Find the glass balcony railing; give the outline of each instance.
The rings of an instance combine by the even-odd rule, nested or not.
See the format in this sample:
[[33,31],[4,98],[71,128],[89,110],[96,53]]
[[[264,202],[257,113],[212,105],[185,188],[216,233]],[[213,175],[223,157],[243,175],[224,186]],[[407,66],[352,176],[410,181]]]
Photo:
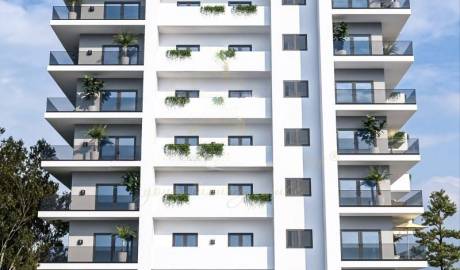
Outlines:
[[68,99],[63,97],[49,98],[47,99],[46,112],[142,112],[142,98],[132,98],[126,97],[122,98],[114,97],[106,97],[102,96],[96,100],[86,100],[82,99],[80,103],[75,107]]
[[399,191],[381,190],[379,195],[375,188],[372,190],[339,190],[340,202],[340,206],[345,207],[423,207],[423,202],[422,191]]
[[51,247],[47,255],[40,259],[40,263],[137,263],[137,247],[128,246],[128,248],[108,246],[58,246],[56,247]]
[[70,6],[54,6],[53,8],[52,19],[55,20],[143,20],[145,17],[145,10],[144,6],[140,6],[139,3],[132,3],[118,4],[114,3],[103,6],[99,5],[86,5],[82,6],[78,5],[73,8]]
[[140,160],[140,146],[128,145],[116,145],[108,143],[100,147],[83,143],[82,145],[77,146],[74,148],[68,145],[64,145],[52,146],[53,150],[43,160],[50,161],[74,161],[127,161]]
[[416,104],[416,93],[415,89],[393,89],[389,90],[381,89],[336,89],[336,104]]
[[337,56],[413,56],[413,48],[412,41],[380,41],[358,40],[346,40],[342,41],[334,41],[334,54]]
[[120,51],[118,51],[86,50],[88,51],[78,51],[74,52],[68,51],[50,51],[49,65],[143,65],[143,51],[128,51],[128,53],[125,57]]
[[410,0],[332,0],[332,4],[334,9],[391,9],[410,9]]
[[425,261],[426,248],[416,243],[384,243],[380,244],[376,243],[374,244],[368,243],[342,243],[341,247],[342,253],[342,261],[378,261],[389,260],[396,261],[394,260],[413,261]]
[[337,149],[339,154],[363,154],[367,155],[374,154],[382,154],[389,155],[387,154],[406,155],[416,155],[420,154],[419,147],[419,140],[409,138],[404,140],[404,142],[399,143],[396,145],[391,146],[388,139],[377,139],[376,146],[368,144],[360,139],[358,138],[337,138],[338,142]]
[[75,195],[65,194],[63,195],[53,195],[46,198],[40,203],[40,211],[135,211],[139,210],[139,206],[138,199],[128,195],[107,196],[99,195]]

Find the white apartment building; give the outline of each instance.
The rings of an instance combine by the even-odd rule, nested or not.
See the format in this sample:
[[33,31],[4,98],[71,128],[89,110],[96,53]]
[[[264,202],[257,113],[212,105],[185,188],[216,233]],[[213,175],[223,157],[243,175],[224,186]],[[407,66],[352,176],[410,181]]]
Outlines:
[[[63,247],[51,248],[49,257],[40,264],[39,269],[82,269],[197,270],[208,269],[243,270],[305,270],[370,269],[393,270],[420,269],[427,267],[422,248],[416,244],[413,232],[418,228],[411,221],[423,212],[421,191],[411,190],[409,170],[421,160],[417,141],[403,131],[403,126],[417,109],[414,89],[398,89],[398,84],[414,60],[411,41],[396,41],[411,13],[409,0],[86,0],[74,6],[53,7],[51,26],[66,51],[50,53],[49,72],[66,97],[48,99],[45,117],[69,145],[55,147],[56,154],[41,164],[70,190],[70,195],[58,195],[43,205],[40,218],[69,222],[69,232]],[[123,180],[129,175],[140,183],[140,190],[131,192]],[[136,38],[125,44],[113,40],[118,33],[125,39]]]

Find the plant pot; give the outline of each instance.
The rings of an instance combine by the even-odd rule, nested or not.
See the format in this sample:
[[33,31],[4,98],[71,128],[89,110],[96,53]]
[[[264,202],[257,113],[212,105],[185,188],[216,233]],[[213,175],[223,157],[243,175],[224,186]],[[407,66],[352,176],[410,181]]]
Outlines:
[[91,150],[90,153],[90,160],[99,160],[99,151],[95,150]]
[[130,57],[128,56],[122,56],[121,59],[121,64],[124,65],[129,65],[130,63]]
[[399,0],[394,0],[392,4],[392,7],[395,8],[401,8],[401,4]]
[[377,204],[378,206],[382,206],[385,205],[385,198],[384,194],[377,194]]
[[341,40],[335,42],[335,54],[340,55],[346,55],[347,53],[348,52],[344,49],[345,45],[345,41]]
[[136,208],[136,203],[134,202],[132,202],[128,204],[128,210],[131,211],[135,211],[137,207]]
[[77,12],[75,11],[69,11],[68,15],[68,19],[71,20],[76,20],[78,16]]
[[382,0],[370,0],[369,3],[369,7],[372,8],[380,8],[381,6]]
[[127,262],[128,253],[125,251],[121,251],[119,252],[118,252],[117,256],[118,262]]
[[348,52],[344,49],[339,49],[341,50],[337,50],[335,51],[336,55],[346,55],[347,53]]
[[373,154],[378,153],[380,152],[378,147],[376,146],[372,146],[371,149],[371,153],[375,153]]

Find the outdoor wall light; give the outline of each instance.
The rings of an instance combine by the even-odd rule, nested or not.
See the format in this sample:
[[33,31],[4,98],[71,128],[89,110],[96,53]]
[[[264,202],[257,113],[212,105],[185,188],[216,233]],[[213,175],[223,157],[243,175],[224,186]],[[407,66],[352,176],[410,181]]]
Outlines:
[[86,54],[87,56],[91,56],[93,52],[91,51],[93,50],[87,50]]
[[90,6],[89,8],[89,12],[94,12],[95,11],[95,7],[94,6]]
[[82,239],[78,239],[77,241],[77,245],[80,246],[83,244],[83,240]]
[[84,190],[80,190],[79,195],[81,196],[85,196],[86,191]]
[[209,243],[211,245],[215,245],[215,239],[211,239]]

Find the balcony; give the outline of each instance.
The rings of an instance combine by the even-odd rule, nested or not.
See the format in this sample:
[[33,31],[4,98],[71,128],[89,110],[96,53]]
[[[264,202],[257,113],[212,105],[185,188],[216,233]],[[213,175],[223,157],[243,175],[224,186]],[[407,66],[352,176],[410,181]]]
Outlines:
[[410,9],[410,0],[332,0],[332,5],[334,9]]
[[73,10],[71,6],[53,6],[52,20],[145,20],[145,6],[140,6],[137,2],[124,8],[123,12],[120,10],[115,10],[116,7],[112,6],[104,6],[91,4],[85,5],[76,6]]
[[164,144],[159,144],[155,146],[154,155],[155,156],[154,165],[159,170],[177,169],[190,170],[196,169],[219,170],[232,170],[236,169],[241,170],[262,170],[271,169],[272,165],[272,146],[224,146],[223,155],[219,157],[215,157],[207,160],[199,157],[197,154],[197,146],[190,146],[190,155],[186,156],[168,155],[164,153]]
[[115,51],[89,50],[87,51],[50,51],[49,65],[53,66],[58,65],[116,65],[143,65],[143,51],[130,51],[127,56],[122,56],[120,52]]
[[186,123],[209,123],[213,122],[220,123],[240,123],[243,121],[246,123],[269,123],[272,116],[271,109],[271,98],[224,98],[223,104],[215,104],[213,98],[191,98],[189,103],[182,107],[172,106],[172,107],[165,104],[164,98],[159,98],[155,107],[157,122],[162,123],[173,123],[177,124]]
[[228,48],[203,48],[198,52],[192,52],[191,57],[184,59],[170,59],[166,57],[166,53],[170,48],[162,48],[159,50],[157,57],[158,69],[158,75],[161,77],[171,77],[190,78],[199,77],[214,78],[218,77],[223,78],[269,78],[271,69],[271,65],[270,52],[264,51],[236,52],[235,57],[222,61],[215,56],[222,49]]
[[268,219],[273,217],[272,203],[267,203],[261,204],[246,202],[244,196],[204,195],[199,195],[195,196],[189,196],[189,202],[181,205],[171,205],[163,203],[161,197],[155,199],[155,203],[152,212],[156,219],[166,219],[207,220],[211,219],[216,220],[241,219]]
[[[152,251],[153,260],[153,269],[201,269],[233,269],[237,270],[262,269],[273,269],[274,265],[273,260],[273,249],[270,247],[257,246],[255,247],[208,247],[194,248],[154,247]],[[186,260],[178,259],[179,258],[187,258]]]
[[127,195],[110,196],[94,195],[75,195],[65,194],[51,196],[43,200],[40,205],[38,216],[43,219],[52,220],[54,219],[66,221],[73,220],[108,220],[112,219],[121,220],[138,218],[139,202],[131,196]]
[[385,216],[398,217],[406,219],[412,219],[418,216],[424,212],[423,203],[422,191],[403,191],[381,190],[379,195],[375,189],[371,190],[339,190],[340,198],[340,214],[343,216]]
[[393,89],[389,90],[377,89],[336,89],[336,104],[337,116],[364,116],[368,115],[385,116],[387,120],[388,128],[400,129],[410,118],[417,110],[416,99],[416,93],[414,89]]
[[419,146],[419,139],[407,138],[402,144],[390,146],[390,140],[386,138],[381,138],[377,140],[376,146],[370,145],[366,143],[358,138],[354,139],[342,138],[338,138],[338,151],[339,155],[420,155]]
[[367,40],[359,41],[353,41],[348,40],[344,41],[334,41],[334,47],[335,69],[383,69],[384,71],[386,85],[391,89],[396,86],[414,61],[412,41],[371,41]]
[[239,15],[232,12],[232,8],[223,3],[226,9],[223,14],[215,15],[207,15],[200,13],[200,6],[192,7],[179,7],[175,3],[161,3],[159,15],[159,29],[160,33],[182,33],[186,34],[195,33],[220,33],[235,33],[239,34],[244,33],[268,33],[270,28],[270,8],[267,6],[257,6],[257,11],[253,14],[243,15]]

